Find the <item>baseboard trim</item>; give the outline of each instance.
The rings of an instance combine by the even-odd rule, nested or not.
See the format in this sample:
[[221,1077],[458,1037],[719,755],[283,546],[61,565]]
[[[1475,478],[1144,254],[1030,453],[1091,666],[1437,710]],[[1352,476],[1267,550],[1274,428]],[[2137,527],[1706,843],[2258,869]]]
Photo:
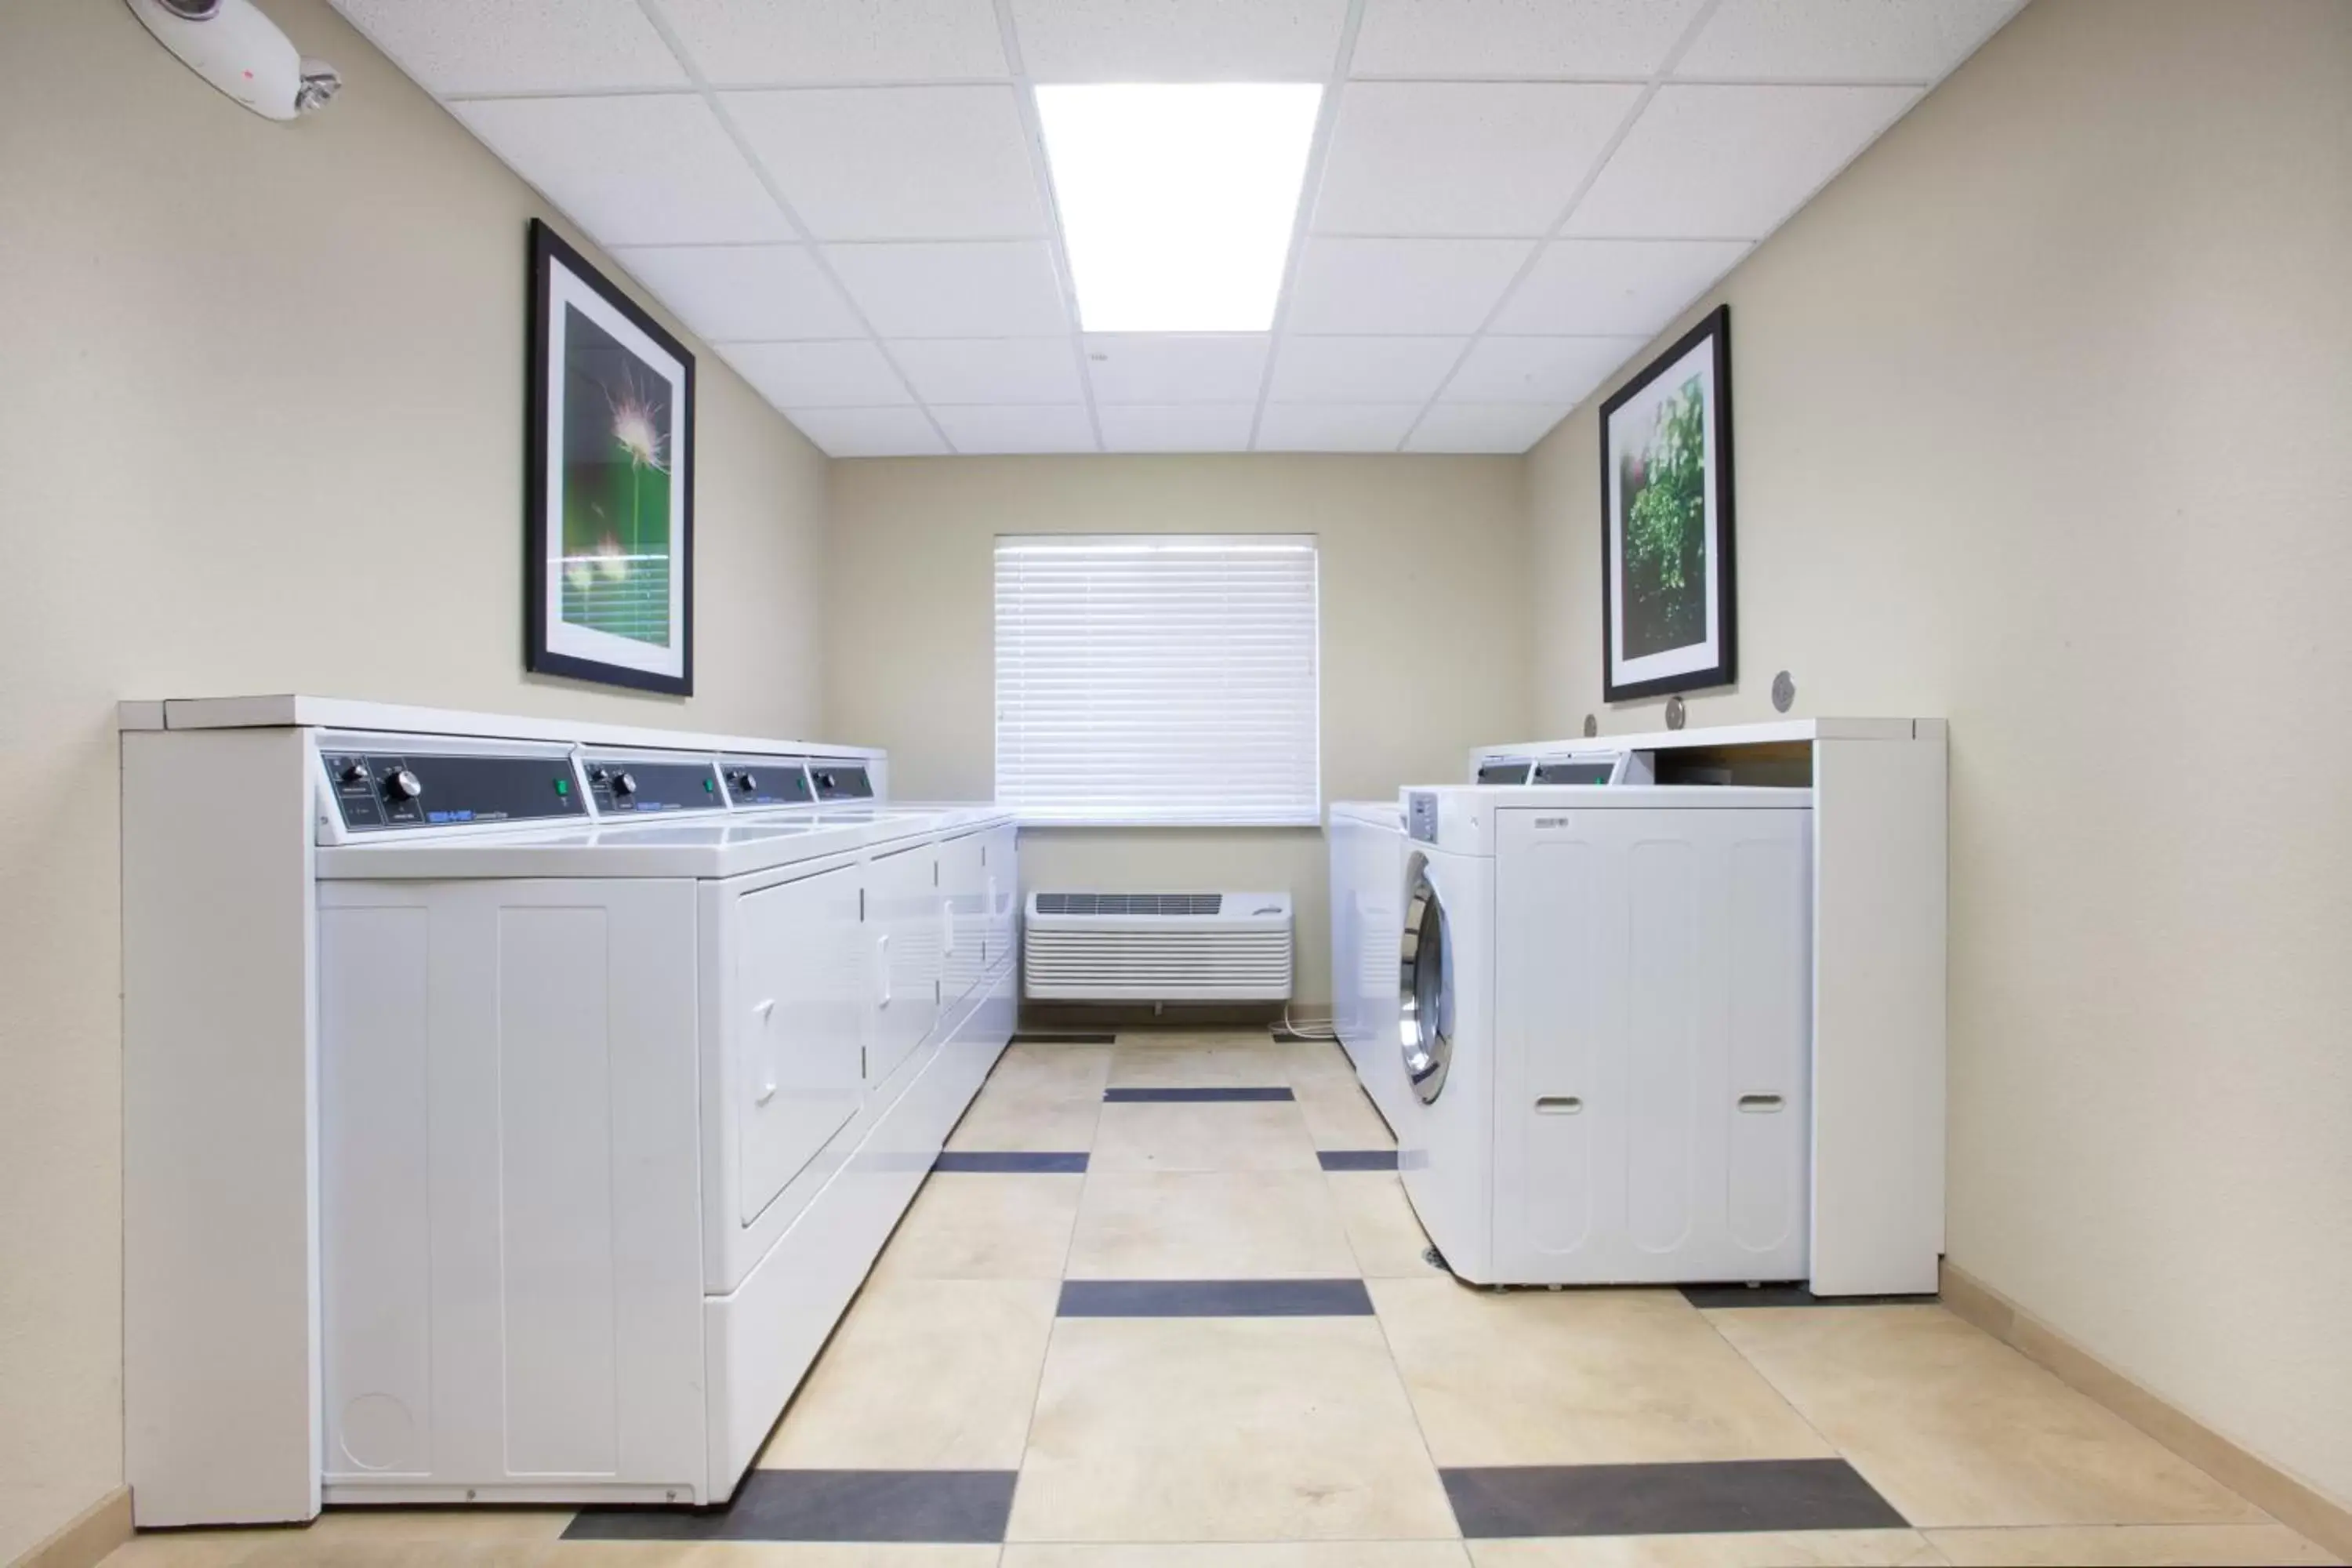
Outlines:
[[133,1521],[130,1488],[119,1486],[18,1558],[9,1568],[92,1568],[133,1537]]
[[2105,1363],[1989,1286],[1946,1260],[1941,1267],[1942,1303],[1955,1314],[2007,1344],[2336,1556],[2352,1558],[2352,1510],[2299,1478],[2256,1455]]

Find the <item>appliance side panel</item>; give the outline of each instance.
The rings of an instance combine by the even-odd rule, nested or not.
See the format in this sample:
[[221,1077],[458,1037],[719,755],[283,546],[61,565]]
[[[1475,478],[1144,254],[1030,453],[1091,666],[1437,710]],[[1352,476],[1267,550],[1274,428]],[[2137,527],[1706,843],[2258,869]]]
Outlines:
[[298,730],[131,732],[122,736],[125,1467],[140,1526],[305,1521],[320,1510],[320,1381],[313,1014],[315,936],[307,738]]
[[1943,1226],[1945,1182],[1947,834],[1945,747],[1939,741],[1823,740],[1815,745],[1815,879],[1811,1285],[1818,1294],[1927,1293],[1936,1290]]

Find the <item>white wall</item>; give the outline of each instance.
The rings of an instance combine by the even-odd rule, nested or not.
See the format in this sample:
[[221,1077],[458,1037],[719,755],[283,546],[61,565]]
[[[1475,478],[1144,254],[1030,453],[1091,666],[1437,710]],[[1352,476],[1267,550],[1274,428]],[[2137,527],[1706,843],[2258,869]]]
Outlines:
[[[829,600],[835,637],[825,664],[827,736],[891,750],[894,793],[904,798],[987,797],[993,788],[992,550],[997,534],[1044,532],[1299,532],[1318,535],[1320,559],[1322,771],[1326,800],[1392,796],[1404,783],[1459,777],[1471,745],[1510,738],[1528,724],[1524,465],[1518,458],[1247,456],[866,460],[833,465]],[[1032,886],[1131,890],[1287,888],[1296,894],[1297,995],[1302,1006],[1328,1007],[1328,855],[1320,829],[1087,829],[1024,832],[1024,876]]]
[[396,700],[754,732],[809,733],[816,723],[824,460],[711,355],[700,356],[698,698],[685,703],[525,678],[520,668],[525,220],[541,208],[530,192],[317,0],[263,0],[303,48],[341,67],[347,89],[323,116],[289,127],[248,116],[180,67],[112,0],[16,0],[0,11],[0,476],[6,602],[0,624],[0,1563],[121,1483],[117,699],[300,689]]
[[[1732,304],[1741,683],[1690,700],[1692,726],[1767,717],[1773,672],[1792,671],[1801,714],[1948,714],[1952,733],[1950,1258],[2115,1365],[2340,1499],[2352,1499],[2352,731],[2335,710],[2352,658],[2352,7],[2336,0],[2038,0],[1705,301]],[[1606,710],[1600,700],[1598,434],[1588,405],[1532,456],[1538,731],[1661,728],[1655,702]]]

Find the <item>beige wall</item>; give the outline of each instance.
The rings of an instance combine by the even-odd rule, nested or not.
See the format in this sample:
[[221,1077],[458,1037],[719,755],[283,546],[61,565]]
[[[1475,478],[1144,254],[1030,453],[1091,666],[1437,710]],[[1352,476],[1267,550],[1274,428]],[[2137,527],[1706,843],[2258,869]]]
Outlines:
[[[1954,1261],[2192,1413],[2342,1498],[2352,1500],[2352,732],[2336,714],[2352,651],[2352,5],[2039,0],[1697,308],[1732,304],[1741,684],[1690,701],[1692,725],[1769,717],[1772,673],[1793,672],[1801,714],[1948,714],[1953,726],[1949,1252]],[[1570,735],[1590,710],[1616,731],[1661,728],[1654,702],[1606,710],[1599,699],[1597,427],[1588,406],[1533,455],[1539,730]]]
[[[1528,724],[1524,466],[1517,458],[1250,457],[868,460],[832,467],[831,607],[840,639],[826,658],[826,733],[836,740],[889,747],[899,797],[985,797],[992,792],[992,545],[1000,532],[1313,532],[1320,556],[1322,777],[1325,800],[1391,796],[1406,782],[1459,776],[1471,746],[1516,735]],[[1024,879],[1034,886],[1131,890],[1286,887],[1296,894],[1297,1000],[1317,1009],[1329,1005],[1327,853],[1320,829],[1091,829],[1024,832]]]
[[713,357],[701,357],[698,699],[684,703],[524,678],[520,665],[524,221],[541,207],[530,192],[316,0],[264,0],[302,47],[340,66],[349,85],[325,115],[291,127],[268,124],[220,98],[152,42],[119,2],[16,0],[0,14],[0,514],[5,515],[6,610],[0,617],[0,1563],[120,1483],[120,1117],[115,700],[294,689],[434,704],[799,735],[816,724],[824,461]]

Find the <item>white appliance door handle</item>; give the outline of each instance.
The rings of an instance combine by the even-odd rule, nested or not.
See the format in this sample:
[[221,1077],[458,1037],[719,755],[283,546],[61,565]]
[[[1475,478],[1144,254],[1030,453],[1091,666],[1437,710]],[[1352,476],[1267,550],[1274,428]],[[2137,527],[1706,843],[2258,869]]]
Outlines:
[[759,1075],[760,1085],[755,1094],[755,1105],[766,1105],[777,1092],[775,1048],[772,1032],[772,1016],[776,1004],[773,999],[765,999],[756,1005],[753,1010],[760,1026],[761,1070]]
[[957,944],[957,933],[952,897],[940,900],[940,910],[942,933],[943,953],[948,956],[954,956]]
[[878,1006],[886,1008],[892,1003],[893,995],[889,955],[890,936],[887,932],[877,936],[876,945],[877,976],[878,991]]

